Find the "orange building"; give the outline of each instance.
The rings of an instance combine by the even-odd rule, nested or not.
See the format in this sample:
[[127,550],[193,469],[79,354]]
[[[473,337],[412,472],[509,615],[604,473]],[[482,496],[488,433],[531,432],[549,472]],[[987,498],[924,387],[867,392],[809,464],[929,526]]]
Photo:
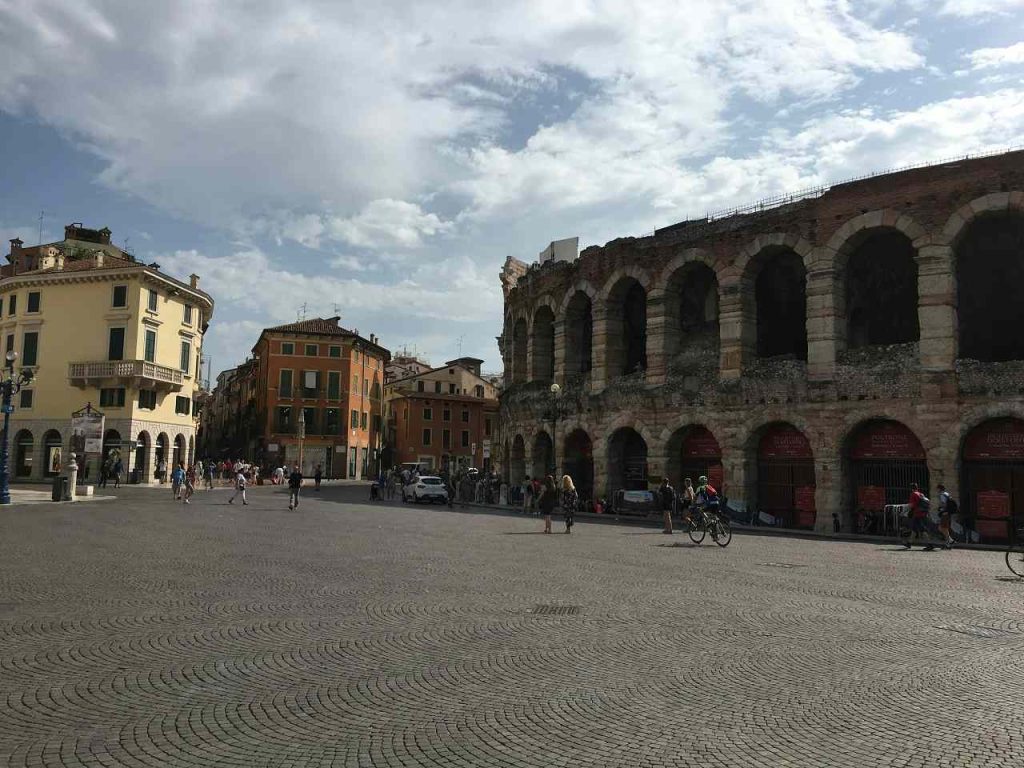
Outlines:
[[480,375],[481,359],[464,357],[447,362],[444,366],[388,381],[385,391],[388,434],[387,443],[392,450],[395,464],[417,462],[437,471],[459,467],[476,467],[488,471],[492,462],[492,441],[496,439],[498,412],[497,392],[495,386]]
[[[339,317],[311,319],[264,329],[252,350],[258,363],[256,394],[256,420],[259,436],[255,460],[265,467],[294,464],[302,452],[303,474],[311,475],[319,464],[328,478],[359,478],[375,476],[381,463],[384,371],[391,353],[378,344],[378,338],[371,334],[368,339],[339,325]],[[300,415],[304,417],[305,435],[300,441]]]

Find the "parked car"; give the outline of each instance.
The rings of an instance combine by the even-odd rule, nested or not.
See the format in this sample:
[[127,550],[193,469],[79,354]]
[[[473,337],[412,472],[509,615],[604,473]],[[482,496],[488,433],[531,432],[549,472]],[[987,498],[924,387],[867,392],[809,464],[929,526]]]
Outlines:
[[402,501],[408,501],[419,502],[425,500],[432,503],[436,501],[443,503],[448,503],[448,493],[443,480],[436,476],[421,476],[418,480],[403,487],[402,492]]

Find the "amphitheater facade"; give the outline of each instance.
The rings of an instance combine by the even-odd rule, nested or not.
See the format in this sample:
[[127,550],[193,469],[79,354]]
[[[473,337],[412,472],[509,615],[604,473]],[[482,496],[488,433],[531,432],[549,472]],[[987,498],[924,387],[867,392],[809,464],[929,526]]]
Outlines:
[[501,273],[506,312],[500,344],[505,374],[498,453],[505,474],[515,485],[525,476],[569,472],[588,497],[611,498],[615,491],[652,489],[666,474],[677,487],[684,478],[706,474],[721,485],[733,509],[763,512],[786,526],[831,530],[834,514],[851,530],[865,511],[906,500],[910,483],[948,486],[984,541],[1006,538],[1009,520],[1024,515],[1024,152],[1013,152],[881,175],[831,187],[822,193],[779,206],[671,225],[643,238],[625,238],[585,249],[574,259],[531,265],[509,257]]

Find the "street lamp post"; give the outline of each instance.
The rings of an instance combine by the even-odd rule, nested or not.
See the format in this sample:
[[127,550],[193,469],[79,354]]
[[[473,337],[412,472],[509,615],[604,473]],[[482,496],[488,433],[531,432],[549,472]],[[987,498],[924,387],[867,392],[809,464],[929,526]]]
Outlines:
[[297,424],[299,445],[299,456],[298,460],[300,471],[303,471],[303,453],[306,425],[304,412],[305,408],[300,408],[300,410]]
[[9,485],[10,476],[9,467],[9,417],[13,411],[12,398],[21,388],[31,382],[33,377],[31,369],[22,369],[15,377],[14,368],[14,363],[18,355],[13,350],[6,353],[6,369],[0,382],[2,390],[2,407],[4,418],[2,437],[0,441],[0,504],[11,504],[11,499]]
[[551,464],[551,472],[553,477],[557,477],[556,449],[557,441],[557,425],[562,415],[562,408],[561,387],[556,383],[550,384],[551,402],[552,441]]

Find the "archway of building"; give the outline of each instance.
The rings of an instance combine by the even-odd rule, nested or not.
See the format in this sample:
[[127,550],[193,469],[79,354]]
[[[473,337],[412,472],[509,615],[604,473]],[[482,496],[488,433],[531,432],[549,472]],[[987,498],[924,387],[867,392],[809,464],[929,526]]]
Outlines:
[[675,272],[666,286],[666,357],[671,362],[676,356],[681,356],[687,364],[706,362],[717,368],[719,343],[719,302],[717,277],[713,269],[702,262],[690,262]]
[[56,430],[49,430],[43,435],[41,461],[44,468],[44,476],[53,477],[60,474],[64,470],[65,457],[62,434]]
[[608,374],[611,378],[643,371],[646,367],[646,342],[647,338],[646,317],[646,292],[643,287],[635,278],[623,277],[616,284],[609,295],[607,309],[607,336],[606,349]]
[[177,467],[179,463],[183,463],[187,459],[186,452],[187,450],[185,438],[180,432],[175,438],[174,442],[173,451],[172,470]]
[[554,313],[546,304],[537,309],[534,315],[532,345],[533,367],[533,374],[532,379],[536,381],[549,382],[553,381],[555,364],[554,351]]
[[553,474],[554,468],[554,457],[552,440],[549,434],[545,431],[539,431],[534,439],[532,454],[532,477],[544,478],[546,475]]
[[879,418],[863,422],[849,433],[843,445],[843,493],[846,529],[866,533],[896,533],[897,520],[885,519],[882,513],[886,505],[907,503],[911,484],[916,483],[927,493],[929,487],[929,474],[924,447],[911,429],[897,421]]
[[870,346],[900,344],[919,341],[918,303],[918,271],[915,259],[916,252],[909,238],[901,232],[889,229],[863,230],[847,246],[850,251],[845,270],[846,347],[852,349]]
[[757,334],[756,350],[758,357],[786,357],[799,360],[807,360],[806,303],[806,271],[801,257],[789,248],[771,248],[759,255],[761,266],[756,279],[755,290]]
[[109,461],[111,465],[117,461],[121,456],[121,448],[122,442],[120,432],[111,428],[104,433],[102,451],[101,464]]
[[169,479],[169,464],[171,460],[170,451],[170,441],[166,433],[160,432],[156,442],[154,471],[157,478],[162,481]]
[[14,442],[14,462],[13,473],[14,477],[21,478],[29,477],[32,474],[34,441],[33,435],[31,431],[22,429],[16,434]]
[[700,476],[706,476],[711,484],[720,494],[724,494],[724,476],[721,448],[713,433],[703,425],[689,425],[676,430],[669,439],[666,448],[668,477],[671,483],[680,493],[685,486],[685,479],[689,478],[696,490]]
[[513,346],[512,363],[512,383],[523,383],[527,381],[528,341],[528,332],[526,320],[521,318],[514,323],[512,337]]
[[152,471],[149,465],[149,456],[151,445],[151,437],[148,431],[143,431],[138,434],[136,445],[136,451],[132,467],[136,470],[139,481],[145,482],[149,480],[152,474]]
[[764,426],[755,434],[756,456],[756,471],[753,478],[756,488],[757,509],[774,518],[775,524],[785,527],[814,528],[816,516],[815,492],[816,488],[813,454],[809,440],[801,431],[791,424],[784,422],[776,422]]
[[566,310],[565,323],[566,375],[571,376],[589,373],[593,366],[593,320],[592,303],[589,296],[584,291],[577,291],[570,300]]
[[575,429],[565,437],[563,462],[564,472],[572,478],[580,499],[591,500],[593,496],[594,468],[592,442],[587,432],[581,429]]
[[510,457],[510,469],[511,475],[510,480],[511,484],[521,483],[526,477],[525,445],[525,441],[522,435],[516,434],[512,442]]
[[613,497],[617,490],[647,490],[647,457],[648,447],[643,437],[631,427],[624,427],[615,431],[608,440],[608,470],[607,474],[609,498]]
[[1006,541],[1011,529],[1024,526],[1024,420],[1007,417],[985,421],[973,428],[965,437],[961,452],[961,497],[958,501],[965,519],[977,535],[971,537],[982,542],[1000,543]]
[[992,362],[1024,359],[1024,334],[1006,330],[1024,328],[1024,304],[1014,292],[1024,283],[1024,214],[1015,211],[983,215],[969,224],[955,249],[958,290],[959,354],[961,358]]

